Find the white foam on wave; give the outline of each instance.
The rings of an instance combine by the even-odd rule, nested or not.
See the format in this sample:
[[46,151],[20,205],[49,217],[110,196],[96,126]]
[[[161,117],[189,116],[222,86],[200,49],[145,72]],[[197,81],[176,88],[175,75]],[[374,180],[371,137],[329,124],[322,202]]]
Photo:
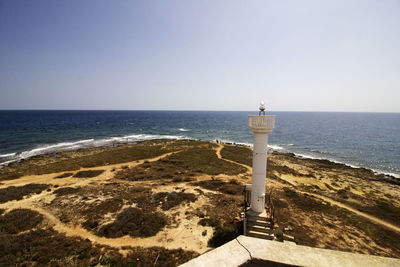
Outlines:
[[0,158],[2,158],[11,157],[16,155],[16,153],[10,153],[8,154],[0,154]]
[[284,148],[278,145],[270,144],[272,145],[268,145],[268,149],[269,148],[273,150],[281,150]]
[[253,147],[253,144],[244,142],[237,142],[236,144],[249,147]]
[[379,174],[381,174],[394,177],[400,179],[400,175],[398,174],[387,172],[375,169],[371,169],[374,173]]
[[387,172],[380,170],[369,168],[364,166],[356,165],[345,162],[331,158],[322,157],[318,157],[305,154],[301,153],[293,153],[297,156],[303,158],[312,159],[323,160],[327,160],[334,163],[343,164],[352,168],[358,169],[363,168],[369,169],[373,171],[376,174],[381,174],[394,177],[396,178],[400,178],[400,175],[398,174]]
[[216,139],[213,141],[217,141],[224,144],[229,144],[240,145],[249,147],[253,147],[253,144],[252,143],[242,142],[236,142],[231,140],[225,139]]
[[298,157],[304,158],[307,159],[325,160],[326,160],[330,161],[334,163],[344,164],[351,167],[356,168],[360,168],[359,166],[353,165],[348,164],[337,160],[332,158],[324,157],[320,156],[322,157],[315,156],[308,154],[301,153],[290,151],[289,152],[294,154]]
[[34,156],[64,150],[66,150],[73,146],[76,146],[93,142],[95,140],[93,139],[89,139],[85,140],[81,140],[74,142],[63,142],[55,144],[47,145],[42,146],[31,150],[22,152],[17,155],[17,159],[25,159]]
[[[284,150],[286,152],[292,153],[296,155],[298,157],[309,159],[327,160],[333,162],[333,163],[344,164],[347,166],[354,168],[367,168],[369,167],[365,167],[347,163],[332,158],[322,157],[313,156],[308,154],[293,152],[284,148],[279,145],[273,144],[271,144],[267,146],[270,149],[276,151]],[[218,139],[221,143],[230,144],[245,145],[243,146],[253,147],[253,144],[251,143],[235,142],[230,140],[222,139]],[[400,178],[400,175],[379,170],[371,169],[374,173],[378,174],[382,174],[394,177],[396,178]],[[294,144],[282,144],[282,146],[294,146]],[[330,154],[328,153],[320,153],[323,154]]]
[[[219,142],[226,144],[230,144],[241,145],[249,147],[253,147],[253,143],[241,142],[237,142],[225,139],[218,139]],[[272,144],[267,146],[269,147],[268,148],[276,151],[277,150],[281,150],[284,148],[278,145]]]
[[15,160],[11,160],[7,161],[0,163],[0,169],[6,166],[11,163],[17,161]]
[[189,129],[181,128],[180,128],[177,130],[184,132],[191,131]]
[[190,139],[184,136],[164,135],[138,134],[133,134],[135,135],[130,135],[118,137],[110,137],[102,139],[88,139],[71,142],[64,142],[53,144],[48,144],[29,150],[18,153],[1,154],[2,157],[9,157],[12,159],[7,161],[0,163],[0,168],[8,165],[8,164],[35,156],[51,153],[64,151],[75,150],[82,148],[95,147],[107,146],[119,144],[133,143],[135,142],[148,140],[161,139],[179,140],[184,139]]

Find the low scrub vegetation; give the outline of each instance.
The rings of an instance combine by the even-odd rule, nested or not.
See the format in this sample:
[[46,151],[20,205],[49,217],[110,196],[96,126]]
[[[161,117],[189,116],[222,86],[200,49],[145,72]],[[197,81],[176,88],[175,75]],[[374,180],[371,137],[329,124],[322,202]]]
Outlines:
[[174,207],[179,205],[183,202],[193,202],[197,200],[197,199],[196,195],[192,193],[174,192],[161,192],[154,195],[153,196],[154,201],[157,203],[161,203],[161,208],[164,210],[168,210]]
[[197,172],[212,175],[224,174],[231,175],[235,175],[246,172],[248,170],[243,167],[233,163],[228,162],[218,158],[214,150],[207,148],[194,148],[178,153],[173,154],[169,158],[178,168],[189,169],[193,170]]
[[156,234],[165,226],[167,222],[165,217],[163,214],[156,212],[145,212],[140,209],[136,208],[127,208],[119,214],[113,223],[108,224],[101,227],[98,233],[101,236],[116,238],[114,237],[120,237],[125,235],[129,235],[133,237],[147,237],[152,236]]
[[[363,217],[357,215],[342,208],[325,203],[307,194],[300,194],[288,187],[284,187],[284,196],[279,196],[275,195],[274,200],[276,206],[275,208],[279,210],[278,216],[283,216],[285,207],[281,204],[282,198],[286,198],[287,201],[298,208],[302,211],[307,213],[314,212],[320,216],[330,216],[344,222],[348,226],[352,226],[362,231],[379,245],[392,249],[400,254],[400,243],[397,241],[400,240],[400,235],[382,226],[375,224]],[[312,245],[316,242],[308,235],[306,230],[301,230],[301,225],[296,227],[297,233],[301,238],[304,245]],[[330,247],[333,249],[336,247]],[[295,233],[293,234],[297,237]]]
[[215,231],[211,239],[209,240],[208,245],[212,247],[218,247],[232,240],[237,237],[241,234],[243,234],[243,223],[236,221],[226,222],[223,220],[216,218],[204,218],[199,221],[199,225],[213,227]]
[[180,249],[169,250],[161,247],[152,247],[148,248],[136,247],[126,247],[128,253],[125,258],[115,249],[105,246],[94,245],[90,240],[76,237],[67,237],[51,229],[38,229],[19,234],[5,234],[0,231],[0,266],[159,266],[177,266],[197,256],[197,253]]
[[43,221],[43,216],[35,211],[28,209],[14,209],[4,215],[0,216],[0,233],[9,234],[14,234],[31,229],[39,225]]
[[44,190],[48,188],[48,186],[43,184],[28,184],[28,185],[16,187],[14,186],[8,186],[10,187],[0,189],[0,203],[9,202],[7,201],[16,200],[20,200],[25,196],[26,196],[33,194],[38,194],[42,192]]
[[80,188],[64,187],[65,188],[60,188],[53,191],[55,192],[52,192],[58,196],[68,195],[71,194],[75,194],[80,191]]
[[248,147],[240,146],[224,145],[224,147],[221,151],[221,155],[222,157],[239,163],[244,164],[251,167],[252,165],[252,150]]
[[[297,171],[287,166],[278,164],[273,160],[271,159],[270,158],[267,162],[267,177],[272,176],[274,172],[276,172],[280,174],[287,174],[295,176],[306,176],[304,175],[303,175]],[[307,175],[311,177],[312,177],[312,173],[311,175]]]
[[224,182],[224,181],[217,179],[213,179],[211,180],[205,180],[197,182],[192,183],[193,185],[202,187],[203,188],[210,190],[219,191],[219,192],[231,195],[238,195],[242,194],[243,190],[243,185],[235,180],[234,179],[228,182]]
[[65,178],[69,177],[73,175],[73,173],[69,172],[65,172],[67,173],[63,173],[55,177],[56,178]]
[[65,172],[77,170],[81,168],[87,168],[127,162],[148,158],[152,158],[171,151],[180,145],[171,146],[167,146],[158,141],[149,141],[138,144],[104,148],[96,148],[74,151],[70,151],[57,153],[57,157],[51,154],[36,156],[24,161],[10,164],[9,166],[0,171],[0,180],[6,180],[15,179],[24,175],[28,175],[43,174],[59,172]]
[[206,147],[196,147],[181,152],[175,153],[167,157],[154,162],[146,162],[136,167],[122,170],[116,173],[115,178],[134,181],[147,180],[168,180],[173,182],[190,181],[190,177],[203,174],[215,175],[222,174],[235,175],[240,173],[247,172],[245,167],[219,159],[213,149]]
[[127,168],[123,169],[115,174],[114,178],[118,179],[134,181],[149,180],[166,180],[177,183],[177,182],[181,182],[185,179],[191,176],[195,176],[196,174],[195,170],[189,169],[179,168],[179,166],[176,166],[174,161],[169,160],[168,158],[164,158],[154,162],[145,163],[135,167],[131,168]]
[[90,178],[98,176],[104,172],[104,170],[88,170],[86,171],[80,171],[76,173],[73,177],[78,178]]

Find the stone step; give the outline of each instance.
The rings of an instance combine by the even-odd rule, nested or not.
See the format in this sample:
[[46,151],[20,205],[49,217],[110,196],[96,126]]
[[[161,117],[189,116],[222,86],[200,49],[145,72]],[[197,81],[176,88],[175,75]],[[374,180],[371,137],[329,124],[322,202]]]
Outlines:
[[271,223],[264,218],[260,219],[262,218],[256,217],[248,217],[246,218],[248,223],[249,224],[250,224],[269,227],[273,226],[271,224]]
[[266,228],[272,228],[272,225],[266,222],[262,222],[256,221],[258,222],[251,221],[247,221],[247,224],[252,225],[254,225]]
[[247,226],[246,226],[248,230],[252,230],[265,233],[271,233],[272,231],[272,229],[271,228],[257,225],[247,224]]
[[252,219],[255,220],[266,221],[270,221],[270,218],[268,217],[263,216],[251,215],[247,215],[247,217]]
[[246,234],[247,236],[259,238],[263,239],[272,240],[274,239],[274,235],[272,234],[262,233],[257,231],[249,230],[248,230]]

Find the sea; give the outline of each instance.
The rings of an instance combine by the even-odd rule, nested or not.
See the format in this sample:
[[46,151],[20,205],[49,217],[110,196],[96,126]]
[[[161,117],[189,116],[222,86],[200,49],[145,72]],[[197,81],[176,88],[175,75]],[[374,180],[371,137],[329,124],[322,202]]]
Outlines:
[[[89,147],[110,146],[160,138],[171,139],[219,140],[223,142],[247,145],[251,146],[253,142],[253,134],[248,127],[248,115],[256,115],[258,111],[73,111],[59,110],[11,111],[1,110],[0,115],[0,168],[16,161],[43,154]],[[301,157],[324,159],[342,163],[355,167],[363,167],[400,178],[400,113],[353,113],[331,112],[266,112],[276,116],[274,130],[269,135],[269,146],[271,150],[294,153]]]

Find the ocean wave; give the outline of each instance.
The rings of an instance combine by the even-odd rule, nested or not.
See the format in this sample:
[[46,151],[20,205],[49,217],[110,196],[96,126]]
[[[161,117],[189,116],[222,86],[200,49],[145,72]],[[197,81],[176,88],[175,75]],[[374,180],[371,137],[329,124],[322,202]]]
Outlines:
[[268,145],[269,148],[273,150],[283,150],[283,147],[282,147],[278,145],[270,144],[272,145]]
[[310,152],[318,154],[333,154],[329,151],[326,151],[317,149],[309,149]]
[[400,178],[400,175],[395,173],[392,173],[385,171],[377,169],[370,168],[365,166],[353,164],[343,161],[338,160],[333,158],[313,156],[307,154],[294,152],[292,153],[294,154],[298,157],[309,159],[320,160],[327,160],[334,163],[343,164],[352,168],[358,169],[363,168],[369,169],[375,173],[376,174],[381,174],[394,177],[396,178]]
[[112,145],[132,143],[140,141],[152,140],[159,139],[168,139],[173,140],[190,139],[186,136],[164,135],[138,134],[133,134],[135,135],[130,135],[118,137],[111,137],[100,139],[88,139],[71,142],[62,142],[54,144],[48,144],[37,147],[30,150],[24,151],[17,153],[1,154],[0,157],[6,158],[6,157],[11,159],[0,163],[0,167],[4,167],[13,162],[14,162],[40,155],[64,151],[76,150],[82,148],[95,147],[108,146]]
[[[243,142],[238,142],[226,139],[216,139],[220,142],[226,144],[230,144],[241,145],[249,147],[253,147],[253,143]],[[276,151],[277,150],[283,150],[284,148],[279,145],[271,144],[267,146],[269,147],[268,148]]]
[[244,142],[236,142],[236,144],[249,147],[253,147],[253,144]]
[[4,158],[11,157],[16,155],[16,153],[10,153],[8,154],[0,154],[0,158]]
[[0,169],[6,166],[11,163],[17,161],[15,160],[11,160],[7,161],[0,163]]
[[378,174],[381,174],[394,177],[398,179],[400,179],[400,175],[398,174],[387,172],[373,169],[371,170]]
[[[181,135],[168,135],[146,134],[135,134],[131,135],[113,137],[109,137],[101,139],[87,139],[69,142],[62,142],[54,144],[48,144],[25,151],[17,153],[0,154],[0,159],[7,160],[0,163],[0,168],[4,167],[11,163],[39,155],[64,151],[76,150],[81,148],[96,147],[109,146],[121,144],[135,143],[141,141],[160,139],[180,140],[185,139],[194,139],[189,137]],[[294,151],[288,147],[295,146],[292,144],[269,144],[268,148],[272,150],[293,153],[299,157],[311,159],[319,159],[328,160],[335,163],[343,164],[355,168],[369,168],[367,167],[353,164],[335,159],[331,157],[324,157],[324,155],[331,154],[318,151],[321,156],[316,156],[315,153],[301,153]],[[254,147],[252,143],[244,142],[238,142],[226,139],[219,139],[217,140],[222,143],[242,145],[250,147]],[[388,175],[396,178],[400,178],[400,175],[396,173],[392,173],[377,169],[371,169],[374,173]]]
[[17,160],[20,159],[25,159],[34,156],[49,153],[55,152],[63,150],[67,150],[71,148],[69,147],[76,146],[86,144],[87,144],[94,141],[94,139],[88,139],[84,140],[80,140],[75,142],[63,142],[55,144],[47,145],[42,146],[28,151],[24,151],[16,155],[17,156]]
[[[283,150],[285,152],[292,153],[298,157],[309,159],[320,160],[327,160],[333,162],[333,163],[344,164],[347,166],[354,168],[368,168],[366,167],[353,164],[352,164],[345,162],[329,157],[324,157],[321,155],[326,154],[330,154],[329,152],[323,153],[318,153],[322,156],[318,156],[302,153],[291,151],[290,149],[286,149],[281,146],[294,146],[294,144],[280,144],[278,145],[274,144],[270,144],[269,143],[268,148],[275,151],[279,151]],[[254,147],[252,143],[237,142],[225,139],[218,139],[219,142],[226,144],[233,144],[242,145],[250,147]],[[396,178],[400,178],[400,175],[393,173],[385,172],[380,170],[372,169],[371,169],[374,173],[378,174],[382,174],[392,176]]]
[[212,141],[217,141],[224,144],[229,144],[240,145],[249,147],[253,147],[253,144],[252,143],[242,142],[238,142],[227,139],[216,139]]
[[189,129],[181,128],[180,128],[177,130],[184,132],[191,131]]

